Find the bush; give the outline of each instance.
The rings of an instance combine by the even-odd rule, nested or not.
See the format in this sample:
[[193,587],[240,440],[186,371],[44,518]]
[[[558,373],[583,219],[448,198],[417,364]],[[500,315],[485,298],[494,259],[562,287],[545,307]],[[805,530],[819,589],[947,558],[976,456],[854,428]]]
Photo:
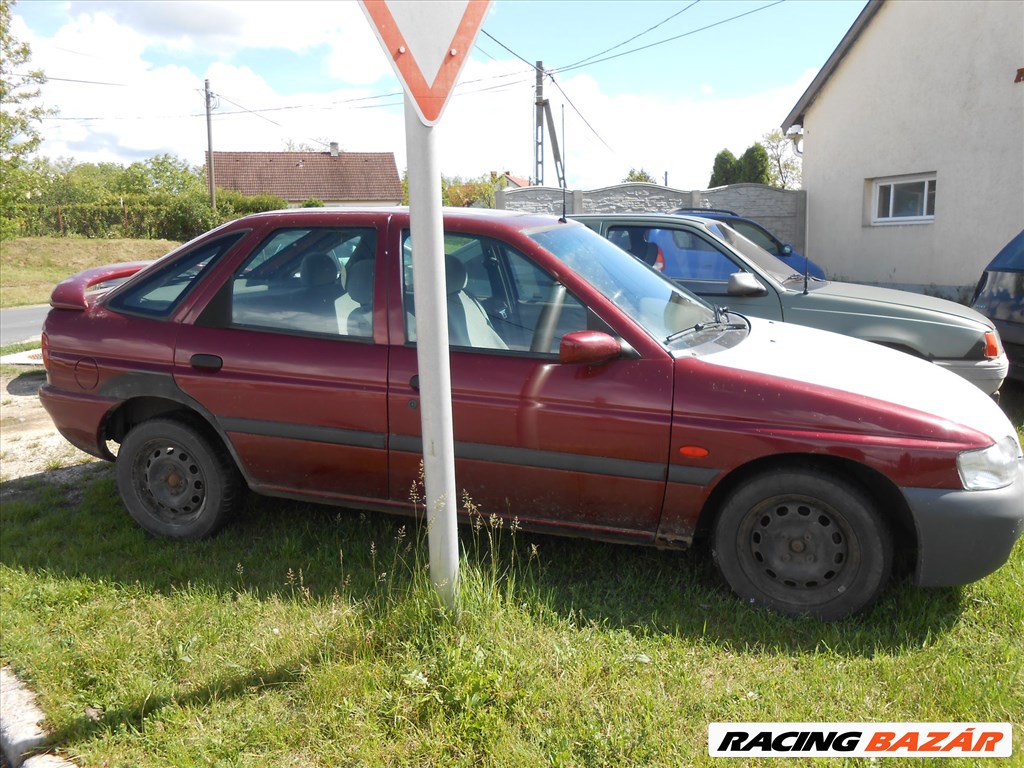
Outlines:
[[216,197],[217,209],[222,221],[230,220],[254,213],[283,209],[287,207],[287,202],[282,198],[272,195],[263,195],[247,196],[234,190],[228,190],[218,189]]
[[211,208],[205,194],[190,194],[169,196],[157,212],[157,220],[155,228],[155,236],[159,238],[184,242],[192,239],[216,226],[219,222],[218,217]]

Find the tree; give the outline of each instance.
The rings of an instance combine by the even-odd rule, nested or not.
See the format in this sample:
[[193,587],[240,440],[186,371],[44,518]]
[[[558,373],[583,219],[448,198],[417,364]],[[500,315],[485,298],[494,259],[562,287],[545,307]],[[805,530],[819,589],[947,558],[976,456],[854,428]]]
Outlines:
[[186,161],[169,154],[161,154],[148,159],[144,163],[149,175],[151,190],[159,192],[165,192],[173,195],[192,194],[205,195],[206,191],[205,173],[202,167],[192,167]]
[[770,161],[768,153],[760,143],[756,143],[751,146],[737,159],[728,149],[724,149],[716,155],[709,184],[711,188],[739,183],[751,183],[770,184]]
[[765,134],[760,141],[767,152],[770,161],[769,172],[771,185],[784,189],[799,189],[802,185],[802,167],[801,160],[795,153],[792,141],[786,137],[778,129]]
[[18,41],[10,33],[12,0],[0,0],[0,180],[0,239],[13,236],[16,226],[13,206],[24,198],[26,192],[31,193],[25,167],[27,159],[38,147],[42,138],[38,125],[46,114],[51,112],[40,105],[31,103],[40,95],[39,86],[47,81],[42,71],[25,71],[31,56],[30,45]]
[[737,159],[729,149],[723,149],[715,156],[712,174],[708,184],[709,188],[717,187],[737,183],[740,179],[740,167]]
[[645,170],[643,168],[639,169],[632,168],[623,180],[623,182],[636,182],[657,183],[655,179]]
[[462,207],[495,208],[495,183],[491,176],[486,174],[474,179],[464,180],[458,176],[449,178],[442,175],[442,202],[443,206]]
[[759,143],[755,143],[745,151],[739,159],[741,182],[746,183],[770,184],[770,162],[768,154],[764,147]]

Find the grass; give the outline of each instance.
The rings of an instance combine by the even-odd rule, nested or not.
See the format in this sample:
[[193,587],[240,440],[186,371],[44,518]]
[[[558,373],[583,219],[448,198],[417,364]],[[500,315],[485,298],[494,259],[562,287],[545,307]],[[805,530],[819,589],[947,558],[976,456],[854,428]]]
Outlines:
[[1019,544],[1008,564],[983,581],[960,589],[922,590],[898,583],[869,614],[835,625],[773,616],[742,605],[719,584],[706,557],[530,535],[482,519],[459,530],[463,548],[459,615],[442,615],[426,578],[424,531],[413,521],[251,497],[243,516],[213,540],[187,544],[150,539],[133,524],[118,501],[110,467],[97,464],[71,485],[44,476],[6,483],[0,515],[0,655],[38,694],[58,751],[87,765],[134,766],[405,766],[544,766],[707,765],[707,724],[718,721],[1013,721],[1019,744],[1024,724],[1024,544]]
[[[1007,565],[980,582],[958,589],[922,590],[896,583],[869,614],[833,625],[770,615],[741,604],[720,583],[706,557],[515,533],[487,520],[459,531],[463,547],[459,615],[442,614],[427,580],[424,530],[413,521],[251,497],[241,518],[213,540],[187,544],[150,539],[132,523],[118,499],[111,469],[103,464],[56,472],[56,461],[44,474],[0,484],[0,656],[38,695],[56,751],[89,766],[658,766],[707,765],[707,724],[719,721],[1008,721],[1014,723],[1018,755],[999,765],[1024,765],[1024,542],[1019,542]],[[94,259],[43,265],[62,245],[3,243],[0,306],[45,302],[54,283],[79,268],[110,261],[110,242],[52,241],[78,250],[101,246]],[[1024,388],[1006,386],[1002,404],[1024,440]],[[116,259],[157,257],[172,244],[147,257],[128,248]]]
[[179,244],[165,240],[99,240],[75,238],[21,238],[0,242],[0,309],[46,303],[55,285],[68,276],[89,267],[117,262],[155,259],[165,254]]

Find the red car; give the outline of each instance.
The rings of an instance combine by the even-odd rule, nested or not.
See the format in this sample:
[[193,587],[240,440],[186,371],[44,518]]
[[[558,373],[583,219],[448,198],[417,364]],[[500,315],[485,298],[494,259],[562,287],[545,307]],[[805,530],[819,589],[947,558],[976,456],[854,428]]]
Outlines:
[[[727,581],[743,597],[783,612],[836,619],[869,606],[887,582],[895,552],[907,553],[920,585],[957,585],[981,578],[1005,562],[1024,525],[1024,463],[1015,430],[995,404],[963,379],[906,355],[846,337],[742,316],[711,307],[580,224],[540,216],[495,212],[447,211],[445,241],[457,479],[481,509],[543,531],[678,549],[706,538]],[[421,446],[409,216],[406,209],[306,210],[257,214],[222,226],[149,265],[118,265],[83,272],[56,286],[42,337],[48,377],[40,397],[63,436],[87,452],[113,461],[124,504],[142,527],[157,535],[191,539],[211,535],[238,507],[244,491],[389,511],[412,512],[408,491],[420,472]]]

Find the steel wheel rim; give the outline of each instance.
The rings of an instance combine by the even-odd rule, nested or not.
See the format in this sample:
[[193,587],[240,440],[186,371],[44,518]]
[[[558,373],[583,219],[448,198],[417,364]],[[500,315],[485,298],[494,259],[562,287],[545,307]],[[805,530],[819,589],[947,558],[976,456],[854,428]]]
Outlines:
[[855,569],[856,545],[844,516],[818,499],[786,497],[767,500],[753,508],[748,514],[740,540],[742,558],[749,575],[767,591],[793,598],[795,592],[809,597],[825,588],[842,590],[843,577]]
[[178,524],[195,519],[202,513],[207,493],[207,480],[201,464],[189,450],[175,441],[161,440],[148,442],[140,452],[136,464],[136,480],[142,499],[154,515],[167,523]]

